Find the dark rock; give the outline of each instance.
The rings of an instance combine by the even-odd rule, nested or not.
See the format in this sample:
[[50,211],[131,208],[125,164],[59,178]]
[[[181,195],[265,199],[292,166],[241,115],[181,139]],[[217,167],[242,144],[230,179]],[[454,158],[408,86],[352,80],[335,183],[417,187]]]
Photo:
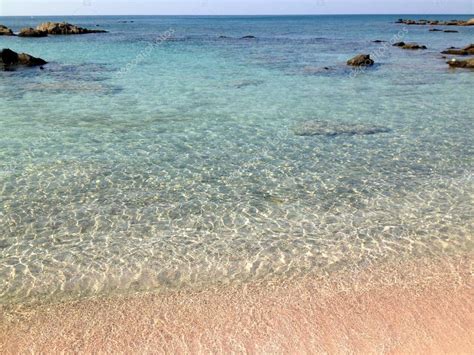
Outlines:
[[242,39],[256,39],[256,37],[251,35],[246,36],[240,38]]
[[371,135],[381,133],[387,133],[391,131],[389,128],[375,125],[352,123],[322,121],[307,121],[298,126],[293,129],[294,133],[299,136],[319,136],[358,135]]
[[381,40],[374,40],[373,43],[383,43],[387,41]]
[[444,30],[445,33],[459,33],[459,31],[455,30]]
[[447,62],[447,65],[448,63],[450,67],[455,68],[465,68],[474,69],[474,58],[472,58],[465,60],[461,60],[453,59]]
[[48,33],[44,31],[37,30],[32,28],[23,28],[18,35],[20,37],[47,37],[48,35]]
[[427,49],[427,47],[423,45],[420,45],[416,43],[407,43],[401,47],[403,49],[412,50]]
[[39,66],[47,64],[47,62],[40,58],[37,58],[25,53],[17,53],[9,49],[3,49],[0,53],[0,69],[5,70],[12,70],[18,67],[24,66],[27,67]]
[[14,34],[12,30],[3,25],[0,25],[0,36],[14,36]]
[[419,49],[427,49],[427,47],[423,45],[419,45],[419,44],[414,43],[396,42],[398,43],[394,43],[393,46],[400,47],[404,49],[416,50]]
[[366,54],[360,54],[351,59],[347,61],[347,65],[354,66],[371,66],[375,63],[374,62],[370,57],[370,55]]
[[441,29],[433,28],[428,31],[432,32],[440,32],[444,31]]
[[36,30],[45,32],[52,35],[73,35],[78,34],[101,33],[105,33],[108,31],[102,30],[92,30],[76,26],[65,22],[61,23],[50,22],[46,22],[37,26]]

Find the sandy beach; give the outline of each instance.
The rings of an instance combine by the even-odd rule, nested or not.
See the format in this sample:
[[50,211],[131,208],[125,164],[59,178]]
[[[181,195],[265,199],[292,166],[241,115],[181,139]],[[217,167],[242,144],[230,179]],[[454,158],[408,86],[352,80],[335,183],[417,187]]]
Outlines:
[[129,352],[135,351],[165,353],[388,353],[470,353],[474,347],[474,295],[472,290],[471,255],[433,260],[427,259],[375,265],[356,273],[347,272],[337,273],[327,278],[306,277],[289,281],[276,280],[257,283],[224,286],[195,291],[185,291],[83,300],[69,303],[16,307],[4,307],[1,318],[0,353],[37,352]]

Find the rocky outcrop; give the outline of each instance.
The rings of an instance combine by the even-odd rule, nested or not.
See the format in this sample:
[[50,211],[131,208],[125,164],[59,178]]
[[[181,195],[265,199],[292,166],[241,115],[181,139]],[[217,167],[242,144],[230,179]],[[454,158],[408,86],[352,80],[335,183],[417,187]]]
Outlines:
[[461,60],[453,59],[447,62],[447,65],[448,63],[450,67],[455,68],[463,68],[474,69],[474,58],[469,58],[471,59]]
[[256,39],[256,37],[252,35],[247,35],[249,36],[244,36],[240,38],[242,39]]
[[20,37],[47,37],[48,35],[48,33],[44,31],[36,30],[38,29],[28,28],[23,28],[18,35]]
[[299,136],[330,136],[330,137],[342,135],[371,135],[381,133],[387,133],[391,131],[389,128],[376,125],[352,123],[323,121],[307,121],[293,128],[294,133]]
[[474,18],[471,19],[466,21],[462,20],[441,21],[435,20],[426,20],[422,19],[420,20],[400,19],[395,22],[399,24],[412,25],[427,25],[448,26],[474,26]]
[[375,63],[374,62],[370,57],[370,55],[366,54],[360,54],[351,59],[347,61],[347,65],[360,67],[363,66],[371,66]]
[[108,31],[100,30],[93,30],[84,28],[64,22],[62,23],[51,22],[47,22],[37,26],[36,30],[44,32],[51,35],[73,35],[80,34],[101,33],[105,33]]
[[13,36],[14,34],[12,30],[7,27],[3,25],[0,25],[0,36]]
[[398,43],[394,43],[393,46],[399,47],[403,49],[413,50],[426,49],[427,49],[427,47],[423,45],[420,45],[416,43],[410,43],[400,42],[396,42]]
[[442,52],[442,54],[459,55],[465,56],[468,55],[474,55],[474,44],[471,44],[461,49],[452,47]]
[[41,58],[37,58],[25,53],[17,53],[9,49],[3,49],[0,53],[0,70],[13,70],[19,67],[28,67],[39,66],[47,64],[47,62]]

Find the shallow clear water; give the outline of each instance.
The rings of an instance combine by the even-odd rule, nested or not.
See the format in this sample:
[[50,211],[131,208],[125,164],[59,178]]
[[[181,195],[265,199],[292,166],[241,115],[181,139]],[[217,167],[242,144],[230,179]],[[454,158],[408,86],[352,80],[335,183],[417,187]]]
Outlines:
[[[371,42],[377,39],[389,41],[404,28],[393,23],[399,16],[329,16],[325,17],[83,17],[65,19],[81,26],[110,30],[105,34],[28,39],[0,37],[0,46],[42,57],[50,62],[44,69],[0,73],[0,303],[23,302],[44,298],[60,299],[113,292],[198,286],[210,283],[294,275],[310,272],[325,273],[344,267],[357,267],[378,260],[472,250],[473,218],[473,71],[450,71],[438,52],[450,46],[464,46],[474,41],[474,27],[459,28],[459,33],[428,32],[427,26],[408,27],[400,39],[428,45],[427,51],[407,51]],[[356,53],[380,53],[373,68],[354,74],[344,63]],[[17,30],[43,22],[45,18],[0,18],[0,23]],[[238,39],[253,34],[257,39]]]

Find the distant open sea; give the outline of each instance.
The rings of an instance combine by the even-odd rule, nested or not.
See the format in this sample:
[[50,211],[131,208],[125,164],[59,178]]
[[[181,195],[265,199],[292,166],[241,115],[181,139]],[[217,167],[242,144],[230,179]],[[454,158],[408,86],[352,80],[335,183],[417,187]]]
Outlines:
[[[393,23],[400,17],[448,20],[474,16],[440,16],[138,17],[0,17],[0,23],[17,30],[47,21],[66,21],[92,29],[105,29],[110,33],[40,38],[0,37],[0,47],[41,57],[50,63],[42,69],[0,72],[0,304],[72,299],[106,294],[189,288],[271,278],[289,278],[310,273],[325,275],[341,269],[361,269],[380,261],[472,252],[474,183],[473,176],[474,71],[450,70],[439,52],[447,47],[463,47],[474,42],[474,27],[458,27],[459,33],[429,32],[429,26],[406,26]],[[376,66],[355,72],[344,63],[358,53],[375,53]],[[408,51],[375,41],[396,39],[427,45],[425,51]]]

